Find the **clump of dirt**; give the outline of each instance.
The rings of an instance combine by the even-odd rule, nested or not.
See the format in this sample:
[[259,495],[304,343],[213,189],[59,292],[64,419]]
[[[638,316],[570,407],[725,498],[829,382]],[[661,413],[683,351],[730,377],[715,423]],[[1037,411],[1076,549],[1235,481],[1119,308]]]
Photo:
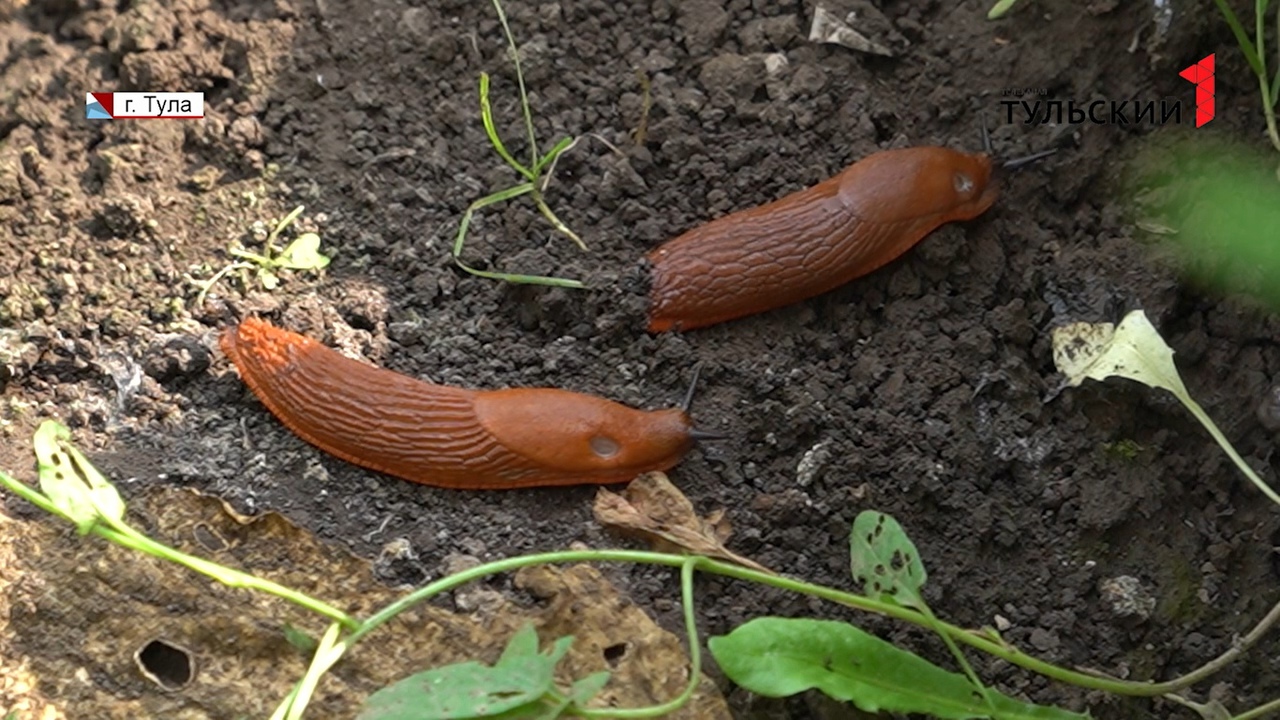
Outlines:
[[[66,421],[96,462],[131,495],[157,485],[190,486],[225,498],[243,513],[273,510],[367,558],[396,537],[425,559],[461,552],[483,559],[613,540],[591,521],[592,488],[468,494],[412,485],[333,460],[295,438],[253,399],[215,346],[219,329],[252,313],[406,374],[472,388],[559,386],[649,408],[678,403],[695,363],[703,363],[695,415],[732,438],[703,446],[670,474],[703,514],[727,507],[735,552],[812,581],[848,587],[847,531],[862,508],[892,513],[915,539],[930,570],[927,598],[940,614],[964,626],[1008,624],[1003,637],[1047,660],[1135,678],[1170,678],[1215,657],[1271,605],[1278,517],[1174,399],[1119,381],[1059,392],[1048,334],[1058,322],[1113,320],[1142,307],[1172,346],[1187,385],[1242,454],[1274,480],[1280,459],[1253,410],[1280,369],[1280,323],[1264,306],[1181,283],[1177,264],[1137,227],[1119,183],[1123,162],[1154,137],[1209,134],[1258,141],[1257,86],[1213,8],[1178,4],[1166,32],[1148,4],[1025,2],[1006,22],[988,23],[979,4],[880,2],[897,58],[874,57],[805,39],[811,4],[733,0],[508,3],[543,150],[563,136],[583,137],[557,164],[546,200],[591,248],[584,254],[522,200],[484,208],[473,223],[464,254],[476,268],[587,279],[589,291],[507,285],[460,272],[449,255],[461,215],[474,200],[520,180],[491,150],[479,120],[477,78],[490,72],[497,129],[517,158],[528,155],[511,64],[492,8],[471,2],[140,2],[121,7],[85,2],[0,5],[0,228],[0,363],[5,369],[1,467],[26,468],[30,433],[45,416]],[[940,229],[891,266],[818,299],[696,333],[645,334],[643,253],[700,222],[810,186],[879,148],[936,144],[977,150],[984,116],[1002,158],[1056,146],[1059,154],[1002,178],[1002,199],[981,219]],[[1201,130],[1184,125],[1027,125],[1001,101],[1179,100],[1189,107],[1193,92],[1177,71],[1216,50],[1218,119]],[[334,262],[322,277],[294,273],[276,291],[224,282],[197,308],[198,284],[231,260],[226,249],[303,203],[298,231],[318,231]],[[849,612],[726,580],[699,583],[702,630],[715,635],[762,613],[856,619]],[[84,121],[85,91],[204,90],[208,116],[203,122]],[[977,670],[1007,692],[1120,718],[1175,712],[1161,700],[1115,701],[979,658]],[[675,631],[677,582],[668,570],[617,567],[607,574]],[[1239,709],[1280,695],[1280,678],[1263,653],[1252,653],[1220,675]],[[916,630],[858,615],[866,628],[944,663],[947,653]],[[1111,601],[1119,577],[1157,603],[1144,618]],[[824,712],[799,700],[751,705],[801,717]],[[786,57],[774,76],[760,73],[763,53]],[[125,692],[106,676],[90,679],[104,692]],[[56,695],[54,679],[36,676],[37,690]],[[424,573],[409,567],[396,580],[421,583]]]

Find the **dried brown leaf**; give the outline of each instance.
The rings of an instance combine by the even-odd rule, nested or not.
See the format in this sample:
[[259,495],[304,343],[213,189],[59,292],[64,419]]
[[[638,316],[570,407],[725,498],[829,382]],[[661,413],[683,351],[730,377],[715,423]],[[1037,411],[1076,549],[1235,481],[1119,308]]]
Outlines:
[[704,518],[698,516],[691,502],[661,472],[650,472],[636,478],[621,495],[602,488],[598,492],[592,511],[601,525],[626,535],[640,537],[662,552],[681,552],[721,559],[763,572],[776,574],[764,566],[730,551],[724,545],[732,531],[724,510],[716,510]]

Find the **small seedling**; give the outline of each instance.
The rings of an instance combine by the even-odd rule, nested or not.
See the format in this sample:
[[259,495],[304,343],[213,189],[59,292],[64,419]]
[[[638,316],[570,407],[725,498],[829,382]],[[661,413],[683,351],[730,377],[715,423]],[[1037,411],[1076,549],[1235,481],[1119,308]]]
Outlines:
[[989,20],[994,20],[1006,15],[1019,0],[999,0],[990,9],[987,16]]
[[1118,441],[1104,444],[1102,449],[1107,453],[1127,461],[1131,461],[1137,458],[1140,453],[1144,448],[1134,440],[1130,439],[1123,439]]
[[475,213],[488,206],[525,195],[530,195],[538,209],[557,231],[572,239],[583,252],[587,250],[585,243],[556,216],[545,201],[544,194],[554,172],[554,166],[560,155],[575,145],[578,139],[566,137],[560,140],[545,154],[539,153],[530,105],[525,86],[516,43],[499,0],[492,0],[506,37],[515,69],[530,151],[530,164],[526,166],[513,157],[497,134],[489,99],[490,77],[485,72],[480,75],[479,92],[482,121],[489,141],[500,156],[523,177],[526,181],[477,200],[468,207],[460,223],[453,248],[454,261],[462,269],[477,276],[523,284],[534,284],[573,288],[586,287],[582,282],[565,278],[493,272],[473,268],[462,261],[461,254],[469,226]]
[[1150,387],[1164,389],[1172,393],[1201,423],[1248,479],[1272,501],[1280,505],[1280,496],[1262,480],[1242,458],[1203,409],[1190,395],[1183,383],[1173,362],[1173,352],[1140,309],[1127,314],[1118,327],[1108,323],[1075,323],[1053,330],[1054,363],[1070,386],[1079,386],[1086,378],[1101,381],[1113,376],[1134,380]]
[[277,252],[276,240],[303,212],[305,206],[298,206],[265,236],[262,253],[255,253],[234,246],[227,251],[233,256],[241,259],[225,266],[207,281],[199,284],[201,288],[196,301],[197,307],[202,306],[208,291],[223,278],[232,273],[241,273],[242,284],[249,285],[247,273],[254,270],[256,279],[265,290],[274,290],[279,284],[278,270],[320,271],[329,265],[331,259],[319,252],[321,238],[315,233],[303,233],[282,249]]
[[[1251,41],[1240,21],[1225,0],[1214,0],[1232,31],[1251,68],[1254,72],[1259,82],[1263,108],[1269,137],[1275,149],[1280,152],[1280,132],[1277,128],[1276,113],[1277,102],[1280,98],[1280,67],[1276,68],[1275,74],[1271,75],[1267,66],[1267,57],[1265,45],[1265,30],[1266,14],[1271,0],[1255,0],[1255,30],[1254,41]],[[1276,40],[1280,43],[1280,4],[1277,4],[1275,15],[1277,36]]]

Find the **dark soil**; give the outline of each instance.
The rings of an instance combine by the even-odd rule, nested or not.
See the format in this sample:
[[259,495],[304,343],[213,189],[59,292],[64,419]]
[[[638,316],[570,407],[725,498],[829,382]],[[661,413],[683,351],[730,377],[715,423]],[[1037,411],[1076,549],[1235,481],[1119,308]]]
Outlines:
[[[490,72],[499,131],[517,158],[527,155],[513,75],[499,24],[488,3],[319,0],[312,2],[0,2],[0,357],[5,440],[0,465],[30,478],[29,434],[43,418],[59,418],[128,496],[156,483],[197,487],[248,513],[272,510],[370,559],[394,539],[406,539],[419,558],[388,580],[415,584],[440,575],[451,552],[486,560],[583,543],[617,545],[590,517],[594,488],[476,493],[417,486],[336,461],[294,437],[252,397],[215,344],[219,330],[255,314],[408,375],[473,388],[559,386],[650,409],[679,403],[696,363],[703,363],[694,416],[733,439],[703,445],[670,474],[702,512],[727,508],[734,551],[811,581],[849,588],[847,531],[860,510],[893,514],[918,544],[930,572],[927,596],[938,614],[962,626],[1005,625],[1004,638],[1042,659],[1138,679],[1171,679],[1224,652],[1275,603],[1280,515],[1242,476],[1193,418],[1169,394],[1117,380],[1058,391],[1049,333],[1059,323],[1112,321],[1142,307],[1173,348],[1185,383],[1246,459],[1274,482],[1280,459],[1253,411],[1280,370],[1280,319],[1245,298],[1226,298],[1186,283],[1139,225],[1121,184],[1126,160],[1149,142],[1204,134],[1247,141],[1267,164],[1256,84],[1212,4],[1177,3],[1168,33],[1159,33],[1149,3],[1027,1],[1004,22],[987,22],[985,3],[881,1],[896,59],[806,41],[811,4],[738,0],[509,4],[543,149],[565,135],[586,136],[558,163],[547,201],[591,248],[584,254],[521,200],[483,210],[473,224],[465,257],[480,268],[588,279],[590,291],[507,285],[461,272],[449,256],[459,219],[470,203],[519,179],[489,147],[478,113],[477,78]],[[700,222],[808,187],[880,148],[922,144],[977,150],[984,115],[1002,158],[1055,146],[1059,154],[1005,178],[1002,199],[981,219],[940,229],[895,264],[818,299],[703,331],[655,336],[644,333],[643,253]],[[334,261],[323,277],[295,273],[273,292],[224,280],[196,307],[197,284],[227,262],[232,240],[257,248],[253,229],[305,204],[299,229],[318,231]],[[718,635],[759,614],[852,618],[886,638],[947,663],[939,643],[913,628],[732,581],[699,579],[701,630]],[[1001,101],[1026,88],[1063,100],[1181,100],[1183,124],[1049,126],[1008,119]],[[975,654],[977,671],[1008,692],[1113,718],[1193,717],[1165,700],[1122,700],[1065,686]],[[85,91],[204,90],[206,121],[84,121]],[[1265,644],[1212,679],[1229,706],[1240,711],[1280,695],[1280,660]],[[677,577],[663,568],[615,567],[608,574],[668,629],[679,631]],[[1216,50],[1218,119],[1202,130],[1189,125],[1192,90],[1177,71]],[[737,709],[800,717],[824,712],[803,700],[766,702],[733,692]],[[1112,581],[1128,575],[1155,604],[1148,617],[1126,615]],[[784,53],[787,63],[773,79],[758,73],[756,53]],[[642,74],[653,98],[646,118]]]

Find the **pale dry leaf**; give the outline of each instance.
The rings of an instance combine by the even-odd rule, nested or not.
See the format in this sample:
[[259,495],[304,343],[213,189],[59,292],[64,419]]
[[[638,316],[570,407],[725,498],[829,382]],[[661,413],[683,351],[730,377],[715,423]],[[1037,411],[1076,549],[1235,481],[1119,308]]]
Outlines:
[[810,42],[839,45],[858,51],[892,58],[896,54],[885,46],[870,39],[852,27],[822,6],[817,6],[815,10],[809,36]]
[[1182,382],[1173,361],[1173,352],[1140,309],[1127,314],[1118,327],[1108,323],[1075,323],[1054,329],[1052,336],[1055,365],[1071,386],[1079,386],[1087,377],[1101,382],[1110,376],[1119,376],[1172,392],[1180,398],[1189,398],[1189,394]]
[[723,544],[732,533],[723,509],[702,518],[697,515],[691,502],[661,472],[650,472],[636,478],[621,495],[602,488],[598,492],[592,511],[596,520],[603,526],[625,534],[639,536],[653,545],[656,550],[667,552],[683,552],[725,560],[769,574],[777,574],[767,568],[727,549]]

